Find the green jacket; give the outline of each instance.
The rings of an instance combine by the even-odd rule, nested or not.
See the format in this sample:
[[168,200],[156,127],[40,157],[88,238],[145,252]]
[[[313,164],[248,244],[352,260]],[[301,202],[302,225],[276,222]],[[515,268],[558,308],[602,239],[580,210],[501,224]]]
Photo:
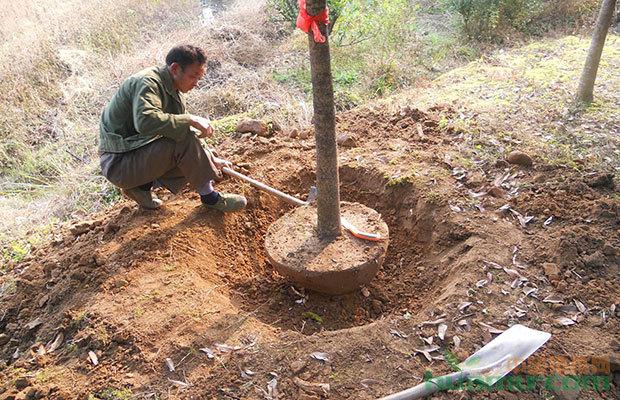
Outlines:
[[186,113],[186,103],[184,95],[175,89],[168,69],[164,66],[148,68],[126,79],[122,84],[102,113],[100,124],[100,135],[99,152],[122,153],[130,151],[145,145],[162,137],[167,137],[179,142],[190,133],[190,115]]

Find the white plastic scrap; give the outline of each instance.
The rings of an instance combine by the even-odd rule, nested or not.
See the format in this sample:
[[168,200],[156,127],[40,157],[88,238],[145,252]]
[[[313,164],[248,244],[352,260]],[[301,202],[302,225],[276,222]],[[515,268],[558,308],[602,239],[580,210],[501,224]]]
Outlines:
[[174,363],[171,358],[166,358],[165,360],[165,364],[169,371],[171,372],[175,372],[175,368]]
[[94,366],[97,366],[99,363],[98,357],[97,356],[93,351],[89,351],[88,354],[89,359]]
[[547,218],[543,224],[544,227],[546,228],[551,225],[552,222],[554,218],[553,216],[550,216],[548,219]]

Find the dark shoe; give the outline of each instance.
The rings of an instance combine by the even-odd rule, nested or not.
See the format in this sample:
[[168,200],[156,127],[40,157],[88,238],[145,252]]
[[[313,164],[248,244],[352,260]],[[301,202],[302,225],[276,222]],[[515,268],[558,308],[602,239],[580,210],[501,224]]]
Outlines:
[[207,208],[214,209],[223,212],[232,212],[239,211],[245,208],[247,204],[247,200],[244,196],[233,194],[224,193],[220,193],[218,201],[215,204],[211,205],[203,203]]
[[156,197],[152,194],[151,190],[146,191],[139,188],[134,188],[130,189],[122,189],[122,192],[128,197],[133,200],[137,203],[142,207],[148,209],[157,209],[162,205],[162,201]]

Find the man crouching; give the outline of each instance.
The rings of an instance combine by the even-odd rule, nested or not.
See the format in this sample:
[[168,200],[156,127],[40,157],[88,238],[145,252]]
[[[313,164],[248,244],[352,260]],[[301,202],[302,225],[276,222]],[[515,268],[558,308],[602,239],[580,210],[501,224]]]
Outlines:
[[[176,194],[188,183],[200,193],[201,202],[210,208],[225,212],[242,210],[247,204],[245,197],[234,194],[219,193],[213,189],[213,181],[222,178],[221,168],[231,166],[230,162],[216,157],[202,147],[198,138],[212,137],[213,131],[208,119],[186,113],[186,103],[185,94],[195,87],[205,72],[205,54],[200,48],[189,45],[181,45],[171,49],[167,55],[165,66],[148,68],[126,79],[105,108],[100,121],[100,138],[99,149],[102,174],[128,197],[146,209],[157,209],[162,203],[150,190],[155,186],[162,186]],[[190,126],[198,131],[198,137],[191,131]]]

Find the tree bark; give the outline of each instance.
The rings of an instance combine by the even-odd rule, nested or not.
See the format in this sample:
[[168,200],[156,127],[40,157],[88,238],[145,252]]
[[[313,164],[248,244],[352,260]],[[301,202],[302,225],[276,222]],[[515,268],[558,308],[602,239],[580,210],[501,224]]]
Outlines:
[[[339,183],[337,149],[335,133],[335,112],[329,41],[327,37],[327,30],[325,24],[320,24],[321,31],[326,37],[325,43],[315,43],[311,31],[308,35],[313,91],[314,120],[317,160],[317,187],[318,191],[317,206],[318,234],[321,239],[330,240],[341,235]],[[307,0],[307,10],[310,15],[316,15],[326,7],[326,0]]]
[[589,51],[580,81],[577,97],[577,101],[582,103],[589,104],[593,101],[593,94],[594,86],[602,53],[607,34],[610,26],[615,9],[616,0],[603,0],[598,16]]

